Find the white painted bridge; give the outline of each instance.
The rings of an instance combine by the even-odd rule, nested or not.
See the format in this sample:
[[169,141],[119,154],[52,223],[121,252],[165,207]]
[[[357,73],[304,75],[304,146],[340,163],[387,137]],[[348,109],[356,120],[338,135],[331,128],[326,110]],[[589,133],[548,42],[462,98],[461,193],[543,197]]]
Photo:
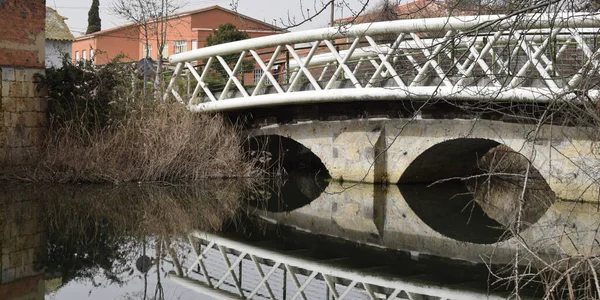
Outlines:
[[[581,99],[582,91],[594,100],[600,91],[593,81],[600,78],[598,36],[600,29],[600,15],[568,14],[526,14],[510,17],[499,15],[403,20],[356,25],[346,28],[327,28],[262,37],[213,46],[173,55],[168,59],[176,68],[164,97],[174,96],[179,102],[186,103],[191,111],[231,111],[249,108],[311,103],[392,100],[481,100],[535,102]],[[258,80],[252,86],[244,85],[242,71],[246,60],[261,68],[255,73]],[[184,73],[192,77],[193,87],[182,82]],[[222,79],[219,84],[214,82],[215,74],[220,72]]]
[[295,251],[282,252],[199,231],[194,231],[188,235],[194,256],[190,259],[184,260],[175,255],[170,255],[177,270],[169,274],[169,278],[178,284],[197,292],[218,299],[360,299],[407,299],[411,300],[426,299],[444,300],[455,299],[505,299],[505,297],[455,286],[445,286],[414,280],[397,278],[381,275],[372,270],[353,269],[336,264],[335,259],[328,261],[317,261],[299,256]]

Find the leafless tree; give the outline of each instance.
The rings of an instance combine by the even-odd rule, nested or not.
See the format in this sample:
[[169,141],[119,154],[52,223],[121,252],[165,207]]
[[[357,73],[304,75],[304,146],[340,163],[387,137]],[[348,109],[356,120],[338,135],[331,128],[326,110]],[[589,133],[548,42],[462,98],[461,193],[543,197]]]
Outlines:
[[[297,28],[305,24],[313,21],[321,15],[326,15],[331,13],[332,19],[334,15],[333,11],[343,9],[348,12],[351,17],[349,18],[357,17],[365,13],[369,5],[374,2],[371,0],[357,0],[356,4],[346,0],[299,0],[297,3],[299,10],[299,14],[294,14],[288,10],[287,15],[278,19],[280,26],[279,26],[283,31]],[[230,0],[230,6],[234,11],[238,11],[239,2],[244,0]],[[331,19],[329,24],[333,23]]]
[[160,99],[160,94],[162,82],[161,75],[163,71],[163,55],[165,47],[168,47],[167,32],[171,26],[167,23],[174,13],[186,4],[178,0],[115,0],[112,5],[111,10],[114,15],[129,21],[136,25],[140,35],[141,41],[145,46],[145,58],[151,57],[150,48],[151,41],[155,42],[157,46],[157,60],[155,80],[155,95],[156,99]]

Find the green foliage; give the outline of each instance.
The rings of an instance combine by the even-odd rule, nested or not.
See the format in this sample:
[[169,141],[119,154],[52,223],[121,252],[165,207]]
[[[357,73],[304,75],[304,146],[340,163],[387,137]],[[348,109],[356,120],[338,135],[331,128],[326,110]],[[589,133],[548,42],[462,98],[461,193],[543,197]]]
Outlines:
[[[250,37],[246,32],[240,30],[233,24],[230,23],[220,24],[218,28],[213,30],[213,34],[209,35],[206,40],[206,46],[211,46],[226,43],[247,39]],[[225,78],[229,78],[227,73],[218,61],[213,61],[211,67],[216,73],[209,84],[211,88],[224,84]],[[222,56],[225,61],[232,70],[239,58],[239,53],[235,53]],[[242,74],[252,72],[254,68],[254,65],[252,61],[247,60],[243,62],[238,74]]]
[[52,126],[63,127],[71,124],[91,132],[104,129],[109,125],[113,116],[119,112],[112,107],[113,100],[117,99],[131,81],[127,76],[126,68],[116,62],[112,62],[97,69],[90,61],[74,64],[66,56],[63,60],[63,67],[58,68],[54,67],[46,69],[45,75],[38,75],[36,79],[40,82],[40,86],[48,90],[48,106],[47,115]]
[[225,43],[241,40],[248,39],[249,35],[246,32],[238,30],[236,26],[230,23],[222,24],[217,28],[213,30],[214,37],[212,34],[207,37],[206,42],[206,46],[210,46]]
[[88,34],[96,32],[101,30],[101,19],[99,15],[99,0],[93,0],[91,7],[88,13],[88,28],[87,26],[86,34]]

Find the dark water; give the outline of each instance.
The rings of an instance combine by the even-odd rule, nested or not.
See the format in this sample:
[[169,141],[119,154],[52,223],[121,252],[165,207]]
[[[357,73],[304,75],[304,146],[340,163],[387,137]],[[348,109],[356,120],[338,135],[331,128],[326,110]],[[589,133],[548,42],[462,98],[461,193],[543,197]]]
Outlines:
[[[321,177],[292,175],[278,181],[255,184],[238,181],[208,182],[193,186],[97,186],[91,185],[55,186],[28,184],[0,184],[0,246],[2,253],[0,299],[211,299],[174,282],[167,274],[177,271],[175,262],[192,264],[196,257],[185,235],[193,231],[216,232],[235,241],[330,266],[395,282],[416,283],[438,289],[463,291],[466,298],[478,295],[505,298],[512,287],[494,277],[506,273],[513,260],[516,244],[506,230],[466,196],[462,187],[450,184],[433,188],[415,185],[399,186],[382,186],[333,183]],[[576,235],[569,240],[583,247],[598,237],[584,229],[598,225],[599,216],[593,205],[557,203],[545,212],[543,217],[524,232],[522,239],[536,245],[540,256],[549,258],[564,255],[567,247],[551,247],[557,243],[544,243],[556,231],[565,232],[567,223]],[[278,299],[291,299],[293,287],[284,287],[282,275],[291,286],[289,275],[282,268],[273,272],[280,284],[273,283],[273,292]],[[233,272],[243,280],[242,288],[260,280],[259,273],[252,274],[253,264],[248,257]],[[310,299],[324,299],[328,296],[325,279],[318,275],[306,295]],[[218,249],[212,249],[206,256],[207,270],[225,271]],[[348,294],[351,299],[369,298],[364,287]],[[222,286],[223,290],[235,292],[233,279],[229,277]],[[528,285],[522,293],[534,296],[541,286]],[[421,293],[410,295],[414,299],[440,299]],[[273,262],[266,259],[259,262],[268,271]],[[269,298],[265,289],[257,294],[256,298]],[[309,274],[298,272],[299,281],[306,280]],[[390,291],[380,287],[376,292],[389,295]],[[202,275],[199,268],[192,275],[198,277]],[[341,280],[337,283],[342,287],[350,284]],[[233,261],[238,254],[230,253]]]

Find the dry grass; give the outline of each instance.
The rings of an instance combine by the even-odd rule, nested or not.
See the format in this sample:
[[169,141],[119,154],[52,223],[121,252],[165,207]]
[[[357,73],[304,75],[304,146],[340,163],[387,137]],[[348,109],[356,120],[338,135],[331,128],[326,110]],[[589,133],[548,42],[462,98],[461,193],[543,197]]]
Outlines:
[[163,103],[152,107],[141,108],[120,123],[100,132],[90,132],[70,124],[57,129],[51,129],[47,139],[45,153],[39,164],[24,177],[34,181],[57,182],[170,182],[193,181],[208,178],[226,178],[251,176],[252,164],[245,161],[240,145],[239,131],[219,116],[193,114],[177,103],[168,104]]

